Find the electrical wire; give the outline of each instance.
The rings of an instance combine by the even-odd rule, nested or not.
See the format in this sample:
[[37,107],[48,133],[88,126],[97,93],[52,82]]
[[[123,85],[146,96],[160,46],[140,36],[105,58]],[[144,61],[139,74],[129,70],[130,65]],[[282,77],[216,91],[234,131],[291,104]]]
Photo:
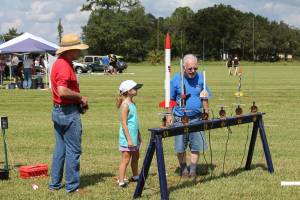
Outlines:
[[[213,127],[213,120],[210,128],[208,132],[209,138],[209,143],[210,159],[210,176],[212,180],[213,172],[213,162],[212,164],[213,158],[212,150],[211,139],[211,130]],[[214,113],[212,108],[211,111],[212,115],[212,119],[213,119],[215,118]]]
[[212,179],[213,173],[212,175],[213,166],[212,162],[213,158],[212,152],[211,139],[210,129],[208,133],[209,137],[209,144],[210,158],[210,176]]
[[250,128],[250,124],[248,124],[247,131],[247,133],[246,142],[245,142],[243,154],[240,166],[240,168],[242,168],[244,157],[245,159],[247,145],[250,132],[249,133]]
[[[208,167],[208,163],[206,158],[204,148],[205,150],[205,144],[204,146],[205,142],[202,134],[200,134],[202,141],[202,151],[203,157],[205,161],[207,170],[207,172],[209,168]],[[205,131],[202,132],[205,134]]]
[[228,144],[230,136],[231,133],[232,135],[232,132],[229,126],[227,126],[227,131],[228,129],[227,134],[227,138],[225,146],[225,151],[223,159],[223,164],[222,171],[224,175],[225,173],[225,164],[228,147]]

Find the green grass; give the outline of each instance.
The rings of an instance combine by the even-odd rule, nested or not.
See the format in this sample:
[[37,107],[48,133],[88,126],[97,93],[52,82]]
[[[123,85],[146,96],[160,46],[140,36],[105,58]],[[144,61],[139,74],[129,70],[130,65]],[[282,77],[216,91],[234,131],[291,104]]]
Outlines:
[[[9,116],[9,128],[6,133],[9,146],[9,161],[12,168],[9,181],[0,181],[0,199],[131,199],[136,185],[131,183],[127,189],[118,188],[114,179],[117,173],[120,157],[117,144],[118,138],[119,120],[118,111],[115,106],[115,99],[121,80],[131,79],[144,84],[136,99],[141,129],[144,142],[141,152],[140,167],[141,167],[149,138],[148,128],[158,127],[160,123],[159,113],[163,111],[158,107],[158,103],[164,99],[163,88],[163,66],[151,66],[146,63],[130,65],[128,71],[136,74],[120,74],[115,76],[81,75],[80,80],[81,93],[89,97],[90,111],[81,117],[84,130],[82,144],[83,153],[81,157],[81,185],[86,191],[84,195],[74,194],[68,194],[63,190],[56,192],[48,192],[49,177],[23,180],[19,178],[18,166],[45,163],[50,167],[54,144],[54,138],[51,117],[51,91],[31,90],[8,90],[0,89],[0,116]],[[173,148],[173,138],[168,138],[163,141],[168,184],[171,199],[298,199],[300,194],[299,187],[281,187],[280,182],[284,180],[300,181],[300,139],[299,135],[300,123],[296,123],[300,116],[300,96],[299,85],[300,63],[271,63],[243,63],[242,91],[246,94],[241,100],[245,114],[248,112],[253,100],[255,100],[259,110],[267,113],[264,117],[265,127],[274,165],[275,174],[268,173],[260,138],[257,139],[252,164],[252,170],[246,172],[240,168],[248,135],[252,128],[247,125],[232,127],[233,134],[230,135],[224,171],[223,175],[223,162],[228,132],[224,129],[211,130],[211,136],[213,165],[212,178],[209,172],[205,174],[207,165],[210,165],[210,151],[205,152],[207,164],[201,155],[199,166],[199,183],[195,185],[188,181],[180,181],[177,172],[177,161]],[[215,116],[219,111],[218,105],[225,104],[228,115],[234,113],[236,98],[232,95],[236,92],[238,77],[227,77],[227,70],[222,62],[206,63],[207,81],[213,94],[210,105]],[[159,186],[156,163],[155,155],[141,199],[160,199]],[[0,152],[0,162],[4,161],[3,145],[1,139]],[[33,190],[31,184],[38,184],[39,190]],[[244,158],[242,167],[246,164]]]

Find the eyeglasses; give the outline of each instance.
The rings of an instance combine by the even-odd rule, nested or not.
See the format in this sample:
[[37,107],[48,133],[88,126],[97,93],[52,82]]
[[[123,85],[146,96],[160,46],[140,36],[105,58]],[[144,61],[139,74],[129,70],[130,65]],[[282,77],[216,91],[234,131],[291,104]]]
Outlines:
[[199,69],[196,67],[190,67],[186,68],[188,71],[193,71],[191,70],[197,71]]

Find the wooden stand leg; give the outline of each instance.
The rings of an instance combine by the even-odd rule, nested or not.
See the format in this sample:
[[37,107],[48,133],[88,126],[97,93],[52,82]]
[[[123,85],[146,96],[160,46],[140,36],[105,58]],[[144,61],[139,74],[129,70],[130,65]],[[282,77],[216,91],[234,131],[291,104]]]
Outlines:
[[167,186],[166,174],[165,167],[164,157],[163,153],[162,138],[160,135],[156,135],[156,151],[158,170],[160,186],[161,198],[163,200],[168,200],[169,198]]
[[151,137],[149,145],[147,149],[146,155],[145,156],[142,168],[140,173],[139,178],[134,194],[133,199],[140,197],[141,197],[142,193],[145,184],[146,178],[147,180],[149,170],[154,153],[155,149],[155,139]]
[[268,141],[267,143],[267,138],[265,132],[263,121],[261,118],[258,122],[259,127],[259,131],[262,142],[264,152],[268,168],[268,171],[271,173],[275,172],[274,171],[272,162],[271,155],[269,148]]
[[253,123],[253,127],[252,132],[251,139],[249,147],[247,159],[245,167],[246,170],[250,170],[252,168],[250,167],[251,165],[252,160],[255,144],[257,136],[258,127],[258,123],[257,121]]
[[259,131],[262,142],[264,152],[269,172],[272,173],[274,172],[273,165],[270,152],[269,147],[266,136],[263,122],[262,117],[255,122],[253,124],[252,134],[250,143],[248,153],[247,159],[245,167],[246,170],[250,170],[251,169],[251,165],[254,149],[257,136],[258,129]]

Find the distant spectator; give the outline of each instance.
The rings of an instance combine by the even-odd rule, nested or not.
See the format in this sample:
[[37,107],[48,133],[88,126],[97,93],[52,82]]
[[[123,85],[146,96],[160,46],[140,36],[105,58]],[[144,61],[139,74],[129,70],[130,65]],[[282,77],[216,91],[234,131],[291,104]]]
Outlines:
[[115,73],[116,75],[117,71],[117,60],[116,55],[112,54],[110,54],[110,61],[109,66],[110,64],[113,68],[113,73]]
[[5,64],[4,72],[4,76],[6,80],[8,80],[10,75],[10,71],[9,66]]
[[105,65],[109,65],[110,61],[110,60],[109,56],[103,56],[102,59],[102,63]]
[[23,63],[24,67],[23,72],[24,72],[24,76],[23,87],[25,89],[30,89],[32,84],[32,72],[33,64],[33,60],[30,55],[29,57],[28,55],[27,59],[25,59]]
[[37,56],[34,60],[34,65],[35,67],[39,67],[40,66],[39,57]]
[[108,65],[105,72],[108,74],[113,74],[114,72],[114,68],[110,65]]
[[3,85],[3,82],[5,74],[5,68],[6,64],[4,56],[0,55],[0,84]]
[[18,62],[19,64],[19,59],[16,54],[13,54],[13,56],[11,62],[11,67],[12,77],[16,78],[14,77],[16,76],[15,73],[17,68]]
[[34,58],[34,62],[33,75],[36,75],[37,72],[41,72],[40,62],[40,58],[41,57],[37,56]]
[[45,68],[45,56],[43,55],[42,54],[39,58],[39,63],[42,68]]
[[22,88],[23,86],[22,84],[24,79],[23,78],[23,62],[19,62],[16,69],[15,74],[15,76],[16,84],[18,88]]
[[238,71],[239,65],[240,65],[239,60],[237,55],[236,54],[232,62],[234,64],[232,64],[235,70],[234,75],[236,76]]
[[232,74],[232,70],[233,60],[231,54],[230,56],[229,54],[228,59],[226,63],[226,67],[227,65],[229,72],[228,70],[228,75],[231,76]]
[[104,66],[104,72],[107,73],[108,73],[109,68],[109,64],[110,60],[108,56],[103,56],[102,59],[102,63]]

